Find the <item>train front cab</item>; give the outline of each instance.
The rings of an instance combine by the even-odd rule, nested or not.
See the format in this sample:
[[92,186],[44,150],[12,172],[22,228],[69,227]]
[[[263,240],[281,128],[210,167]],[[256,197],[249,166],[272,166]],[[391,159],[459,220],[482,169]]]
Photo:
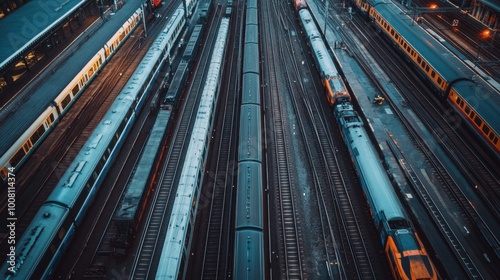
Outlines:
[[[350,102],[351,100],[350,94],[348,93],[343,84],[340,76],[336,76],[338,77],[329,78],[325,78],[323,81],[323,85],[324,83],[326,93],[326,97],[330,105],[333,106],[338,102],[341,103],[346,102]],[[339,88],[345,89],[343,90],[335,90]]]
[[398,229],[389,234],[384,248],[389,262],[394,279],[413,280],[413,279],[426,280],[437,280],[437,275],[434,267],[426,251],[416,233],[413,232],[407,229]]

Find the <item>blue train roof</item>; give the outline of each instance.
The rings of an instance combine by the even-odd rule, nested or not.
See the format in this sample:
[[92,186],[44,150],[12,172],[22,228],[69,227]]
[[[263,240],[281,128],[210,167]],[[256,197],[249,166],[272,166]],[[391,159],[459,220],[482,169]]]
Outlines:
[[247,27],[249,23],[250,24],[258,25],[258,12],[256,8],[251,8],[249,7],[246,12],[246,21]]
[[247,73],[243,75],[242,95],[242,99],[241,103],[244,104],[260,104],[260,86],[259,75],[255,73]]
[[345,141],[355,162],[362,186],[364,189],[371,206],[373,214],[379,220],[383,220],[385,215],[385,220],[390,221],[408,220],[407,219],[399,200],[376,152],[366,133],[363,123],[351,105],[342,104],[335,108],[337,116],[341,116],[339,119]]
[[259,52],[259,45],[256,43],[245,43],[244,52],[243,73],[248,73],[250,72],[255,73],[259,73],[259,66],[260,68],[258,56]]
[[262,179],[261,164],[256,162],[243,162],[238,165],[238,176],[237,195],[235,225],[236,229],[243,228],[263,229],[263,217],[262,208],[263,210]]
[[400,34],[423,58],[448,82],[452,82],[460,78],[467,78],[471,79],[475,74],[449,50],[446,48],[418,25],[413,23],[411,17],[408,16],[402,13],[399,9],[395,10],[395,6],[392,4],[387,5],[379,4],[374,7],[384,18],[388,23],[397,29]]
[[57,202],[72,208],[75,203],[78,199],[83,191],[88,191],[85,187],[94,170],[111,140],[120,125],[122,120],[129,110],[133,103],[135,96],[128,96],[122,91],[106,113],[103,118],[94,130],[91,135],[61,178],[53,191],[46,200]]
[[[43,204],[34,217],[30,224],[16,244],[16,265],[15,267],[16,275],[10,279],[30,279],[33,273],[45,252],[52,245],[52,241],[56,236],[66,220],[68,216],[68,208],[62,206],[57,204]],[[3,276],[8,275],[6,261],[2,265],[1,275]],[[69,230],[73,230],[70,228],[65,228],[65,235]],[[43,275],[36,275],[37,278]],[[0,277],[4,279],[6,277]]]
[[234,268],[234,279],[243,280],[247,280],[264,279],[264,254],[263,250],[264,244],[262,232],[251,230],[244,230],[235,232],[235,245]]
[[256,25],[248,25],[246,26],[245,35],[245,43],[254,43],[258,44],[259,42],[258,26]]
[[257,0],[247,0],[247,11],[248,9],[249,8],[253,8],[257,9]]
[[248,160],[252,160],[260,163],[262,159],[260,143],[261,135],[260,122],[261,118],[260,111],[260,106],[253,104],[247,104],[241,106],[240,126],[239,141],[239,154],[238,161]]

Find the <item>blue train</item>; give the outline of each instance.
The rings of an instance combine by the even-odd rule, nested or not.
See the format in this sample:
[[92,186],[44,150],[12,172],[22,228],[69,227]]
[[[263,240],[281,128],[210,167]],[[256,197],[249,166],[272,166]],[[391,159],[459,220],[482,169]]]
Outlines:
[[259,33],[257,0],[247,0],[244,47],[243,76],[240,117],[238,153],[238,175],[235,214],[235,239],[234,246],[233,279],[264,279],[266,275],[266,262],[264,224],[264,207],[262,164],[262,147],[261,114],[259,54]]
[[500,95],[498,91],[482,79],[478,78],[476,73],[464,62],[432,36],[418,25],[408,25],[410,18],[405,14],[391,1],[383,0],[355,0],[356,4],[360,11],[369,17],[380,32],[386,35],[401,52],[405,58],[413,64],[421,75],[433,86],[438,94],[446,99],[448,103],[463,119],[484,141],[500,158],[500,119],[498,115],[500,104]]
[[227,41],[229,26],[229,19],[224,17],[221,21],[208,72],[202,95],[200,100],[196,118],[190,138],[176,193],[160,258],[156,275],[156,279],[185,279],[187,267],[186,263],[188,259],[192,240],[191,232],[194,225],[199,199],[201,186],[205,172],[205,165],[207,161],[209,142],[218,95],[219,84],[224,61],[224,54]]
[[340,128],[346,145],[351,154],[362,187],[368,200],[374,222],[380,234],[380,238],[393,273],[394,279],[438,279],[434,266],[403,208],[371,142],[364,128],[363,122],[350,103],[337,104],[333,112]]
[[183,32],[186,20],[184,16],[184,11],[180,5],[153,44],[125,86],[104,116],[52,192],[17,243],[15,250],[17,261],[10,263],[5,261],[1,268],[1,274],[4,279],[46,279],[50,278],[64,252],[69,245],[74,234],[84,217],[106,175],[145,101],[158,74],[179,36]]

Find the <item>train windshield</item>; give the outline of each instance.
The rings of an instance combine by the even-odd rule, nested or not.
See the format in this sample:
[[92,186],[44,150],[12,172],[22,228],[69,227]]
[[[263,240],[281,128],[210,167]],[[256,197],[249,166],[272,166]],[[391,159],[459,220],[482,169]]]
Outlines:
[[396,241],[399,245],[398,247],[402,248],[404,251],[413,250],[420,250],[420,247],[416,240],[414,236],[410,231],[406,230],[397,230],[395,236]]

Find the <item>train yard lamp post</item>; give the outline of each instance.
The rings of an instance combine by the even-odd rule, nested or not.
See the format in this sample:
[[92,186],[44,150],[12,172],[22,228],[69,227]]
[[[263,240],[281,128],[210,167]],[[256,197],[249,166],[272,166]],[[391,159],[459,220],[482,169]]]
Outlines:
[[[485,48],[493,47],[494,42],[494,38],[498,29],[490,30],[492,29],[486,29],[479,34],[478,41],[478,48],[476,57],[478,61],[479,59],[480,61],[480,49],[483,48],[487,49]],[[493,35],[491,35],[492,33],[493,30]],[[491,36],[491,40],[489,39]]]

